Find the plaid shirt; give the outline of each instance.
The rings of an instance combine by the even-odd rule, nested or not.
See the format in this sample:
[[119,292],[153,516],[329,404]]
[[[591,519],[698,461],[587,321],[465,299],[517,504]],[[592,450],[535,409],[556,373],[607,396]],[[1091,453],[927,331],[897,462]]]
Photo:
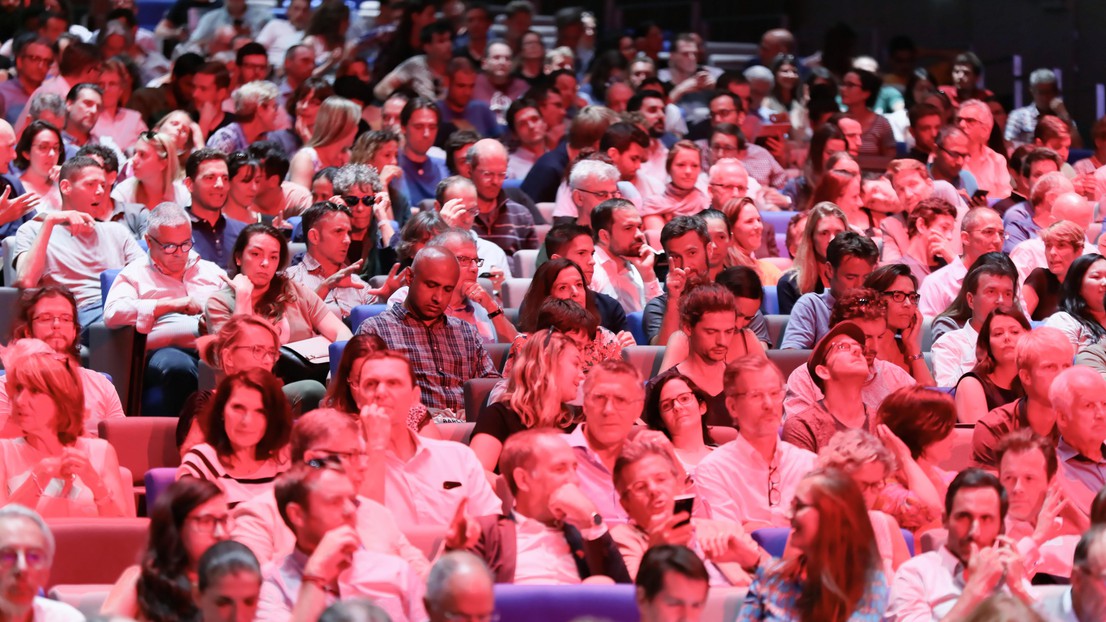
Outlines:
[[404,353],[410,360],[415,372],[416,382],[422,393],[422,403],[434,409],[450,409],[460,417],[464,417],[463,383],[474,378],[500,377],[484,347],[482,338],[473,326],[461,320],[446,316],[428,325],[411,315],[404,304],[395,304],[375,317],[365,320],[358,329],[358,334],[374,334],[380,336],[390,348]]
[[498,205],[491,214],[479,214],[475,219],[473,229],[479,236],[498,245],[510,256],[520,249],[536,249],[539,245],[535,231],[533,218],[528,209],[520,204],[508,199],[505,192],[501,190],[498,199]]

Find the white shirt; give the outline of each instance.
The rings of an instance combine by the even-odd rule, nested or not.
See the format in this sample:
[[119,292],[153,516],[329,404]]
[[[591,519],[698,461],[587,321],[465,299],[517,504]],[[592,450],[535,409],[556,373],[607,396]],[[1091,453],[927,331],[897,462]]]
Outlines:
[[524,179],[537,160],[538,156],[528,149],[519,148],[513,151],[509,154],[507,174],[507,179]]
[[[354,286],[348,287],[336,287],[329,290],[324,301],[327,307],[340,318],[345,318],[349,316],[353,308],[362,305],[373,304],[381,301],[377,297],[368,293],[370,286],[356,274],[351,274],[349,278]],[[328,278],[323,275],[321,266],[315,257],[310,253],[306,253],[301,262],[285,270],[285,275],[292,280],[299,283],[309,290],[314,292]]]
[[1077,353],[1084,346],[1091,345],[1097,341],[1093,334],[1086,329],[1078,320],[1066,312],[1060,311],[1050,316],[1044,320],[1044,326],[1055,328],[1061,331],[1068,338]]
[[1071,586],[1067,586],[1060,592],[1048,593],[1039,601],[1034,610],[1050,622],[1080,622],[1073,607]]
[[123,269],[113,283],[107,297],[104,312],[105,323],[110,327],[134,326],[138,332],[148,335],[147,350],[151,351],[166,347],[195,348],[199,329],[200,314],[190,316],[173,312],[155,319],[154,315],[158,301],[175,298],[190,297],[197,302],[201,310],[205,308],[209,297],[226,286],[221,278],[226,273],[214,263],[203,259],[194,250],[190,253],[182,280],[178,280],[163,273],[149,257],[133,262]]
[[661,294],[662,288],[659,280],[654,277],[651,281],[645,282],[635,266],[624,259],[613,257],[603,248],[597,246],[594,252],[595,268],[589,288],[594,291],[605,294],[619,301],[627,313],[642,311],[647,301]]
[[586,423],[578,426],[564,438],[573,449],[577,458],[577,466],[578,484],[583,493],[595,504],[596,510],[608,524],[623,524],[629,522],[629,516],[621,504],[619,496],[613,482],[613,475],[595,452],[589,446],[584,431]]
[[515,510],[517,551],[514,583],[519,585],[526,584],[579,584],[581,580],[567,540],[563,531],[522,515]]
[[480,273],[491,272],[491,268],[498,268],[503,271],[505,278],[511,278],[513,277],[508,258],[505,252],[500,246],[481,237],[473,233],[473,237],[475,238],[478,258],[483,260],[483,265],[480,269]]
[[[815,468],[816,454],[779,440],[771,464],[764,460],[763,456],[739,433],[736,439],[717,448],[700,462],[695,477],[698,489],[711,508],[711,518],[739,523],[760,522],[782,527],[790,525],[791,502],[799,481]],[[779,491],[779,503],[770,504],[769,493],[770,481]]]
[[471,449],[466,445],[452,441],[425,438],[410,433],[416,445],[416,453],[407,462],[401,461],[390,449],[384,453],[386,462],[384,504],[393,514],[399,525],[446,526],[450,524],[462,498],[468,499],[467,510],[470,516],[501,514],[502,502],[493,492],[482,466]]
[[1070,577],[1072,571],[1074,551],[1080,537],[1073,534],[1061,535],[1046,541],[1039,547],[1032,537],[1035,528],[1029,523],[1007,516],[1005,523],[1005,534],[1016,542],[1016,549],[1020,555],[1026,571],[1026,576],[1031,577],[1039,572],[1062,577]]
[[967,268],[960,257],[956,257],[953,261],[928,275],[922,282],[918,290],[920,297],[918,307],[924,317],[934,317],[944,312],[953,301],[959,292],[967,272]]
[[978,333],[968,321],[961,329],[950,331],[940,336],[931,348],[935,380],[938,387],[954,387],[962,375],[973,369],[977,362],[976,351]]
[[34,613],[32,619],[35,622],[83,622],[87,619],[80,611],[65,603],[41,597],[35,596],[33,602],[33,609]]
[[[876,412],[887,395],[902,387],[916,384],[915,379],[897,365],[876,358],[873,364],[873,369],[861,392],[861,397],[864,404],[871,412]],[[813,406],[825,396],[814,382],[806,365],[800,365],[790,375],[787,380],[787,391],[784,403],[784,419],[798,414]]]

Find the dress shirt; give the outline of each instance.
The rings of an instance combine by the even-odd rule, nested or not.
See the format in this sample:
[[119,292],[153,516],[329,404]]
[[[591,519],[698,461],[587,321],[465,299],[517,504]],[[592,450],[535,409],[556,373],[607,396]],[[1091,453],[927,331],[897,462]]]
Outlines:
[[461,500],[467,499],[467,512],[472,516],[500,514],[503,504],[491,488],[482,465],[468,446],[452,441],[425,438],[408,431],[416,445],[416,453],[406,463],[389,450],[385,452],[385,506],[390,510],[399,524],[407,526],[449,526]]
[[393,305],[384,312],[363,322],[357,330],[358,334],[378,334],[390,348],[403,352],[412,363],[423,402],[428,408],[449,409],[463,417],[465,406],[463,396],[463,383],[474,378],[496,378],[500,376],[483,345],[483,340],[476,328],[464,321],[444,315],[429,325],[411,315],[405,305]]
[[787,325],[780,349],[813,349],[819,339],[828,332],[831,312],[836,300],[829,289],[821,293],[808,293],[801,296],[792,309],[790,319]]
[[506,254],[512,255],[519,249],[535,249],[539,246],[532,216],[527,208],[507,198],[506,193],[501,189],[494,209],[486,213],[480,213],[476,216],[473,226],[473,232],[483,238],[500,246]]
[[[369,285],[355,273],[349,276],[352,286],[348,287],[337,287],[330,289],[324,301],[328,309],[341,318],[345,318],[349,316],[353,308],[360,305],[374,304],[380,301],[377,297],[368,293]],[[285,275],[292,280],[299,283],[311,291],[317,291],[318,287],[326,280],[322,267],[314,256],[309,252],[304,255],[301,262],[285,270]]]
[[172,313],[154,317],[158,301],[190,296],[203,310],[209,297],[225,286],[221,278],[226,273],[213,263],[202,259],[196,252],[190,252],[182,280],[178,280],[165,274],[149,257],[133,262],[123,269],[112,284],[105,303],[105,323],[110,327],[134,326],[138,332],[148,335],[146,349],[150,351],[171,346],[187,349],[195,349],[199,328],[200,314],[192,315]]
[[[997,447],[1001,439],[1009,433],[1016,430],[1029,427],[1028,414],[1028,399],[1024,397],[993,409],[977,421],[973,431],[972,446],[972,465],[994,471],[998,470]],[[1059,438],[1059,431],[1054,425],[1050,434],[1051,440],[1055,445]]]
[[246,223],[227,218],[221,214],[214,225],[196,216],[192,211],[188,209],[192,225],[192,237],[195,251],[203,258],[214,263],[221,268],[227,267],[230,261],[233,248],[239,234],[246,227]]
[[945,311],[959,292],[967,270],[961,257],[956,257],[952,262],[931,273],[920,285],[918,291],[920,298],[918,307],[924,317],[933,317]]
[[623,524],[629,522],[629,517],[620,502],[618,493],[613,483],[613,475],[595,452],[589,447],[584,431],[587,423],[577,426],[565,439],[573,448],[577,458],[577,473],[581,490],[596,505],[597,511],[608,524]]
[[1058,577],[1070,577],[1073,565],[1074,552],[1080,536],[1075,534],[1066,534],[1055,537],[1038,546],[1033,538],[1034,526],[1028,522],[1017,520],[1008,515],[1005,521],[1005,535],[1015,541],[1015,547],[1022,559],[1027,578],[1042,573]]
[[[66,78],[59,74],[51,78],[46,79],[27,99],[28,102],[37,95],[55,94],[61,97],[64,102],[70,90],[76,84],[71,84]],[[16,121],[12,124],[17,134],[21,133],[31,121],[29,114],[29,109],[25,104]]]
[[[335,585],[328,589],[326,599],[328,606],[338,601],[359,598],[367,599],[383,609],[393,622],[421,622],[427,619],[422,597],[425,591],[424,583],[403,559],[360,547],[352,554],[352,564],[339,575]],[[290,617],[298,596],[309,555],[296,548],[292,553],[266,567],[256,617],[257,622],[286,622]]]
[[[1067,497],[1084,516],[1088,516],[1095,496],[1106,484],[1106,459],[1096,462],[1081,454],[1061,436],[1057,444],[1057,456],[1059,460],[1059,469],[1057,475],[1061,489]],[[1106,453],[1106,444],[1102,449]]]
[[1003,223],[1006,234],[1006,239],[1003,246],[1003,253],[1011,253],[1018,244],[1026,240],[1036,238],[1041,228],[1033,219],[1035,211],[1030,202],[1026,201],[1013,206],[1003,214]]
[[563,529],[554,528],[534,519],[528,518],[515,511],[517,547],[515,577],[514,584],[580,584],[581,578]]
[[1037,604],[1035,611],[1050,622],[1080,622],[1074,610],[1071,587],[1067,586],[1062,592],[1051,592],[1045,595]]
[[491,272],[493,268],[498,268],[503,271],[505,278],[512,278],[513,276],[509,261],[507,256],[503,249],[494,243],[484,239],[474,232],[470,232],[476,243],[478,258],[483,260],[484,263],[480,272]]
[[509,154],[507,175],[507,179],[516,179],[520,180],[524,179],[537,160],[539,156],[527,149],[520,148],[514,150]]
[[618,300],[627,313],[642,311],[646,302],[662,293],[662,288],[658,279],[654,278],[648,282],[644,281],[636,267],[626,259],[612,257],[605,248],[597,246],[594,252],[595,268],[590,286],[593,291],[605,294]]
[[952,387],[956,385],[962,375],[974,368],[977,362],[976,352],[978,333],[969,320],[962,328],[944,333],[931,347],[935,381],[939,387]]
[[[485,343],[497,343],[498,335],[492,320],[488,318],[487,312],[482,306],[475,304],[465,296],[459,305],[450,305],[446,307],[445,313],[450,317],[462,320],[476,328]],[[409,286],[401,286],[387,301],[387,306],[403,305],[409,293]]]
[[0,99],[3,103],[3,111],[4,119],[14,126],[30,98],[31,94],[25,90],[23,84],[16,76],[0,83]]
[[1010,196],[1012,189],[1006,158],[984,144],[980,157],[969,158],[964,167],[970,171],[975,178],[980,189],[987,190],[989,199],[997,200]]
[[788,181],[788,175],[772,154],[766,149],[750,142],[747,146],[744,156],[741,160],[747,170],[750,177],[756,179],[761,186],[782,189]]
[[[778,440],[771,464],[739,434],[736,439],[717,448],[701,461],[696,471],[696,482],[698,489],[711,508],[711,518],[739,523],[756,522],[782,527],[790,525],[791,502],[800,480],[815,468],[816,458],[815,454]],[[769,493],[770,484],[775,482],[778,476],[779,503],[770,504]]]
[[944,617],[955,605],[962,593],[964,585],[963,574],[963,564],[943,545],[938,551],[927,552],[907,560],[899,567],[892,582],[888,607],[885,617],[886,622],[910,622],[937,621]]
[[128,108],[118,107],[114,116],[109,115],[106,111],[101,114],[92,130],[93,136],[110,136],[117,145],[124,146],[133,145],[142,133],[149,129],[139,112]]
[[[900,388],[916,384],[915,378],[896,365],[877,358],[873,363],[873,368],[861,392],[862,401],[869,411],[876,412],[886,396]],[[824,398],[824,393],[814,382],[806,365],[801,365],[794,369],[787,379],[786,392],[784,403],[784,412],[785,420],[811,407]]]
[[85,622],[86,618],[83,613],[68,604],[59,601],[37,596],[33,600],[33,614],[31,618],[34,622]]

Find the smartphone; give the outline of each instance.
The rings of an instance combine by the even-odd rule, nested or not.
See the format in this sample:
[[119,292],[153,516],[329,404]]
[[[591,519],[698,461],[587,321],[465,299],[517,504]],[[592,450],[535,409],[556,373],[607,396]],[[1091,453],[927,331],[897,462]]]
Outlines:
[[693,510],[695,497],[690,495],[675,498],[674,503],[674,508],[673,513],[687,512],[689,518],[673,526],[678,527],[688,524]]
[[985,200],[990,192],[985,189],[977,189],[975,193],[974,192],[972,196],[973,200]]

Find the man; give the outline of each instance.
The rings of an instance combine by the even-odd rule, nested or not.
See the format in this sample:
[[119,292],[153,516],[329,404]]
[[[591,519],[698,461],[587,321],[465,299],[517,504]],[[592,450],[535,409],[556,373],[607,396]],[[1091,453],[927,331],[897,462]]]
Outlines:
[[907,157],[927,164],[937,150],[936,140],[943,124],[943,116],[941,110],[929,104],[917,103],[908,112],[909,124],[909,131],[914,140],[914,144],[908,152]]
[[476,218],[473,230],[479,235],[498,245],[510,256],[520,249],[536,249],[538,245],[533,219],[527,208],[507,198],[502,186],[507,174],[508,155],[505,146],[493,139],[481,139],[470,148],[466,157],[472,169],[472,179],[477,191],[479,212]]
[[1052,204],[1061,194],[1074,192],[1074,185],[1060,172],[1046,173],[1031,186],[1029,201],[1014,206],[1004,214],[1003,222],[1007,235],[1003,248],[1004,253],[1011,253],[1019,243],[1037,237],[1040,231],[1052,223],[1051,212]]
[[816,455],[780,440],[779,429],[782,422],[784,390],[783,378],[778,369],[764,357],[748,355],[732,360],[726,368],[724,383],[727,408],[738,431],[737,438],[719,447],[700,462],[696,472],[696,481],[700,494],[710,504],[713,519],[739,523],[748,531],[770,526],[782,527],[790,524],[790,511],[797,486],[802,478],[814,468]]
[[0,83],[0,99],[3,103],[3,117],[9,123],[16,123],[31,96],[46,78],[49,68],[54,64],[54,48],[47,40],[29,33],[17,37],[14,47],[15,66],[17,73],[16,77]]
[[1106,483],[1106,457],[1103,452],[1106,439],[1106,379],[1086,366],[1074,366],[1057,374],[1049,392],[1050,400],[1057,413],[1056,424],[1060,434],[1056,452],[1060,462],[1059,487],[1065,496],[1083,517],[1089,517],[1093,499]]
[[145,238],[149,248],[149,260],[132,262],[117,276],[108,294],[104,311],[104,322],[111,328],[134,326],[138,332],[148,335],[146,345],[148,355],[143,393],[143,415],[148,416],[177,416],[189,396],[198,389],[199,361],[196,345],[200,318],[210,295],[224,287],[225,271],[193,252],[192,226],[187,211],[172,203],[162,203],[149,213]]
[[285,58],[287,50],[301,41],[311,21],[313,13],[310,3],[306,0],[293,0],[287,4],[285,19],[272,19],[265,24],[257,35],[256,41],[269,51],[269,63],[274,66],[280,64]]
[[963,253],[944,266],[930,273],[920,285],[918,291],[920,296],[918,307],[924,317],[932,317],[944,312],[959,293],[968,266],[972,265],[978,257],[986,253],[1001,251],[1005,233],[1001,218],[994,210],[986,207],[975,207],[966,214],[960,224],[960,237]]
[[1004,532],[1015,543],[1029,578],[1040,574],[1061,579],[1069,579],[1072,571],[1071,560],[1079,535],[1089,527],[1089,521],[1079,516],[1072,506],[1066,503],[1062,492],[1053,485],[1058,467],[1055,444],[1047,438],[1035,435],[1031,430],[1022,429],[1003,436],[996,450],[999,463],[998,476],[1009,497],[1009,508]]
[[225,64],[213,61],[202,64],[197,70],[192,80],[192,99],[195,110],[192,114],[192,119],[198,123],[204,136],[208,136],[237,120],[234,114],[223,110],[223,104],[227,99],[231,82],[231,75]]
[[[974,368],[977,361],[976,346],[980,330],[988,315],[997,307],[1015,303],[1017,291],[1016,284],[1016,270],[1010,270],[1013,266],[1009,259],[995,253],[989,253],[980,257],[973,266],[984,265],[974,289],[967,292],[966,303],[972,313],[970,318],[962,328],[945,332],[938,337],[932,347],[934,378],[938,386],[945,387],[955,386],[962,375]],[[989,263],[992,258],[1000,262],[994,265]]]
[[939,132],[936,140],[937,148],[929,163],[929,173],[933,180],[947,182],[963,196],[965,201],[970,203],[979,187],[972,173],[964,168],[969,156],[969,139],[962,129],[952,126],[947,126]]
[[441,123],[450,124],[456,129],[473,130],[484,136],[497,136],[499,131],[495,115],[486,102],[474,98],[473,93],[478,73],[475,67],[467,58],[459,57],[451,60],[446,68],[450,78],[445,98],[437,102],[441,115]]
[[[91,43],[75,42],[65,46],[60,55],[58,66],[59,75],[45,80],[31,94],[29,98],[39,94],[53,94],[66,97],[74,85],[87,82],[96,84],[99,80],[103,58],[99,48]],[[14,125],[17,132],[21,132],[29,122],[28,111],[25,106]]]
[[37,195],[26,193],[18,176],[14,175],[10,165],[16,156],[15,147],[17,143],[17,138],[11,125],[0,118],[0,239],[13,235],[22,224],[34,218],[37,213],[35,209],[41,199]]
[[[888,174],[895,192],[902,204],[903,212],[910,213],[922,200],[935,196],[941,198],[958,208],[958,214],[966,213],[968,204],[952,185],[947,182],[931,178],[924,164],[908,158],[892,160],[888,168]],[[891,218],[884,218],[881,224],[885,235],[890,235],[887,225],[897,221]],[[884,248],[884,261],[892,261]]]
[[[383,505],[382,469],[366,462],[366,445],[373,434],[374,426],[385,420],[369,411],[359,419],[333,409],[316,409],[303,414],[294,423],[289,444],[293,469],[310,462],[340,465],[357,493],[357,506],[355,524],[362,546],[369,550],[404,558],[419,577],[425,577],[431,569],[423,553],[409,542],[400,529],[391,511]],[[235,506],[232,512],[234,521],[230,531],[230,538],[247,545],[263,565],[293,553],[297,537],[281,518],[273,489]]]
[[[620,182],[618,170],[598,155],[593,155],[577,160],[568,173],[568,201],[559,200],[555,205],[552,214],[554,224],[571,223],[592,227],[592,212],[597,205],[611,199],[624,198],[633,204],[633,199],[625,194],[625,190],[636,195],[636,191],[631,185]],[[558,198],[563,199],[564,195],[558,191]]]
[[715,80],[723,71],[713,67],[699,65],[697,35],[690,33],[679,33],[674,40],[674,47],[670,55],[668,69],[661,69],[658,73],[658,78],[670,85],[669,99],[682,110],[687,121],[690,123],[709,116],[708,102],[715,85]]
[[357,512],[359,501],[355,488],[341,467],[325,463],[320,469],[301,463],[277,478],[274,494],[279,512],[285,523],[295,534],[295,549],[266,569],[258,606],[257,620],[271,622],[289,620],[297,622],[316,621],[329,604],[342,599],[367,598],[386,611],[392,621],[413,622],[426,619],[422,598],[424,588],[422,580],[403,558],[363,547],[357,528]]
[[1057,195],[1050,191],[1045,196],[1040,211],[1047,214],[1049,225],[1034,237],[1021,242],[1010,252],[1011,259],[1018,268],[1020,282],[1024,283],[1029,274],[1038,268],[1049,268],[1044,239],[1049,237],[1048,229],[1057,222],[1065,221],[1078,227],[1084,234],[1082,241],[1084,254],[1097,252],[1095,241],[1097,229],[1094,222],[1095,204],[1089,201],[1083,196],[1074,192],[1067,192]]
[[[712,128],[709,140],[709,152],[713,162],[725,158],[736,158],[742,161],[750,177],[756,181],[766,194],[773,189],[779,189],[786,185],[788,178],[786,172],[769,151],[759,145],[747,142],[743,133],[738,126],[727,123],[719,123]],[[761,200],[776,203],[779,197],[778,192],[774,194],[768,194]]]
[[452,27],[447,20],[443,19],[424,26],[420,32],[420,38],[423,54],[410,57],[398,65],[380,80],[374,88],[373,93],[378,100],[387,100],[394,92],[402,87],[408,87],[421,97],[432,102],[441,99],[445,94],[445,88],[449,83],[448,65],[452,56]]
[[[192,97],[192,81],[197,69],[206,62],[205,57],[191,52],[187,52],[174,59],[172,68],[168,82],[155,87],[145,87],[135,90],[126,106],[139,112],[148,126],[153,126],[168,113],[177,110],[188,110],[193,108]],[[238,57],[253,44],[245,44],[238,52]],[[245,70],[239,59],[236,64],[241,75]]]
[[407,102],[400,116],[400,121],[405,139],[403,148],[398,158],[398,164],[403,174],[409,201],[413,205],[434,197],[438,183],[448,175],[444,161],[427,153],[435,145],[441,120],[441,112],[433,100],[417,97]]
[[10,504],[0,509],[0,549],[7,551],[15,559],[0,572],[0,608],[10,620],[77,622],[85,619],[83,614],[67,604],[40,596],[48,586],[55,549],[55,541],[47,524],[36,512],[18,504]]
[[781,345],[781,349],[811,349],[828,332],[830,315],[837,297],[847,290],[861,285],[876,263],[879,252],[875,244],[867,237],[851,231],[846,231],[833,238],[827,247],[828,279],[829,287],[821,294],[811,292],[801,296],[794,306]]
[[188,210],[192,222],[193,240],[196,251],[200,257],[221,267],[229,265],[234,244],[246,224],[223,216],[222,210],[228,200],[230,184],[227,155],[219,150],[204,148],[193,151],[186,162],[184,183],[191,195],[192,204]]
[[976,54],[969,52],[959,53],[953,60],[952,75],[953,84],[939,87],[939,91],[947,95],[953,108],[956,108],[971,100],[980,101],[993,97],[993,93],[989,90],[979,86],[979,79],[983,72],[983,64]]
[[494,275],[501,274],[503,279],[512,278],[512,273],[507,255],[502,248],[478,235],[473,230],[476,217],[479,212],[477,190],[475,184],[469,179],[460,175],[453,175],[440,182],[436,194],[435,207],[445,224],[451,227],[468,231],[475,240],[478,258],[482,261],[481,271]]
[[468,515],[479,516],[499,513],[502,503],[491,488],[484,470],[476,456],[468,446],[453,441],[432,439],[416,435],[407,425],[411,407],[417,405],[424,394],[416,383],[416,372],[407,357],[393,349],[367,355],[353,390],[365,396],[370,407],[362,421],[366,430],[366,448],[369,454],[383,456],[384,482],[382,502],[394,515],[398,524],[448,527],[457,519],[459,505],[464,502]]
[[250,5],[244,0],[227,0],[225,6],[211,10],[203,15],[199,20],[185,44],[190,48],[204,50],[216,36],[217,31],[231,26],[237,31],[250,37],[255,37],[272,17],[270,12],[260,7]]
[[483,72],[477,76],[474,92],[474,98],[487,103],[495,114],[499,125],[506,125],[506,112],[512,102],[525,94],[529,87],[526,81],[512,75],[513,55],[511,47],[501,40],[488,44],[482,64]]
[[575,161],[583,150],[597,147],[607,128],[618,119],[609,109],[599,106],[587,106],[578,113],[569,126],[566,140],[539,158],[525,178],[521,185],[522,190],[536,202],[555,202],[557,193],[570,163]]
[[62,210],[48,213],[43,220],[26,221],[17,232],[13,258],[18,277],[17,286],[24,288],[58,285],[71,291],[77,299],[79,322],[84,329],[103,318],[102,294],[100,288],[100,274],[107,269],[120,269],[143,256],[142,250],[123,224],[106,221],[114,208],[106,192],[104,169],[90,157],[77,157],[64,162],[59,173],[59,187],[62,199]]
[[970,99],[961,103],[956,115],[957,125],[968,138],[968,157],[965,167],[972,174],[981,190],[986,190],[989,199],[996,200],[1008,197],[1012,190],[1005,157],[999,154],[987,146],[994,123],[993,115],[988,105],[977,99]]
[[819,342],[807,363],[810,376],[823,394],[823,398],[805,410],[787,418],[782,428],[781,439],[795,446],[817,454],[836,432],[851,429],[864,429],[870,431],[874,427],[867,407],[864,402],[862,392],[869,375],[869,365],[866,355],[867,336],[860,326],[850,321],[838,322]]
[[678,216],[665,224],[661,232],[661,243],[668,257],[670,269],[666,279],[665,292],[649,300],[643,312],[643,328],[646,336],[653,345],[666,345],[671,334],[679,328],[679,310],[683,293],[700,283],[709,282],[709,263],[708,246],[712,243],[704,220],[697,216]]
[[1067,161],[1072,143],[1072,137],[1069,125],[1054,115],[1047,115],[1039,119],[1033,134],[1033,145],[1038,148],[1046,148],[1056,152],[1062,162],[1060,170],[1070,179],[1074,179],[1076,175],[1074,169]]
[[[98,85],[90,83],[82,83],[74,86],[66,96],[66,116],[62,136],[67,158],[73,157],[78,149],[92,142],[101,142],[101,137],[93,136],[93,129],[99,118],[102,107],[102,90]],[[104,141],[114,147],[114,141],[109,137],[104,137]]]
[[619,122],[611,125],[604,134],[599,146],[600,151],[610,157],[618,171],[620,182],[631,184],[636,191],[637,196],[631,199],[640,212],[644,198],[663,192],[663,187],[654,180],[649,180],[639,172],[646,158],[650,144],[649,134],[633,123]]
[[431,569],[427,583],[424,604],[430,622],[454,622],[460,619],[492,619],[494,615],[494,578],[480,558],[466,551],[452,551],[441,556]]
[[1048,619],[1069,622],[1094,622],[1098,620],[1106,619],[1106,600],[1103,596],[1101,577],[1106,568],[1106,526],[1096,524],[1083,534],[1075,548],[1072,563],[1071,587],[1060,592],[1048,594],[1040,603],[1036,610]]
[[379,315],[366,320],[358,329],[359,334],[378,334],[389,347],[405,353],[410,359],[422,403],[431,409],[450,409],[457,415],[464,413],[463,385],[469,378],[500,377],[484,347],[480,336],[474,327],[464,321],[449,317],[445,313],[460,275],[458,259],[447,249],[429,246],[419,251],[412,264],[410,288],[404,303],[395,305]]
[[920,554],[906,561],[899,567],[891,584],[889,604],[883,619],[889,622],[901,622],[921,620],[960,620],[967,616],[983,601],[997,591],[1007,591],[1031,608],[1034,601],[1020,556],[1009,539],[1001,536],[1008,506],[1007,494],[996,476],[978,469],[967,469],[959,473],[949,486],[945,499],[944,524],[949,533],[945,545],[938,550]]
[[547,127],[542,117],[538,101],[524,97],[513,102],[506,114],[507,130],[516,138],[516,146],[510,151],[507,171],[509,179],[523,180],[539,158],[547,152],[546,139]]
[[400,119],[403,110],[410,98],[401,91],[394,93],[387,98],[381,107],[381,118],[380,125],[382,130],[394,130],[398,132],[402,131]]
[[1039,118],[1046,114],[1056,116],[1070,128],[1070,135],[1074,137],[1079,135],[1075,128],[1075,123],[1068,111],[1060,93],[1057,75],[1051,69],[1041,68],[1032,72],[1029,77],[1030,91],[1033,97],[1033,103],[1011,111],[1007,119],[1004,135],[1006,140],[1021,144],[1033,142],[1033,136]]
[[306,45],[298,44],[287,49],[283,61],[284,76],[279,85],[278,90],[279,94],[278,98],[282,107],[296,90],[301,85],[312,76],[315,70],[315,55],[313,50]]
[[301,262],[287,269],[285,273],[288,278],[315,292],[331,311],[341,318],[347,318],[355,307],[379,302],[387,297],[377,290],[371,289],[359,275],[363,261],[346,264],[348,248],[350,244],[351,212],[347,206],[329,202],[317,203],[303,213],[301,223],[306,238],[306,253]]
[[699,622],[706,603],[709,587],[709,574],[702,562],[694,552],[683,546],[659,545],[646,552],[636,579],[636,600],[641,622],[669,622],[674,621]]
[[923,284],[929,275],[936,270],[952,263],[956,258],[956,241],[954,237],[957,215],[956,208],[940,198],[932,197],[920,202],[910,213],[908,219],[908,243],[898,262],[907,266],[918,283]]
[[274,217],[278,215],[285,219],[296,216],[300,216],[313,204],[310,190],[296,183],[286,179],[290,166],[290,162],[282,147],[273,141],[259,141],[250,145],[247,153],[259,162],[260,179],[258,183],[258,191],[251,208],[255,212]]
[[235,64],[238,71],[236,87],[252,82],[268,80],[272,71],[265,48],[255,41],[251,41],[239,48],[235,55]]
[[[589,288],[617,299],[627,313],[637,312],[644,309],[646,302],[662,295],[661,285],[654,272],[655,254],[646,246],[642,220],[632,203],[624,199],[612,198],[599,203],[592,209],[590,218],[595,234],[595,272]],[[585,193],[578,188],[573,191],[574,196],[579,193],[583,202]],[[590,182],[577,180],[577,184],[581,187]],[[581,177],[588,171],[581,171]]]
[[640,112],[645,122],[644,129],[650,136],[650,145],[641,169],[643,173],[651,178],[657,178],[664,179],[666,174],[665,166],[668,150],[677,140],[676,136],[667,132],[665,128],[665,95],[658,90],[646,89],[637,92],[627,103],[627,112]]
[[1056,426],[1057,414],[1050,399],[1050,390],[1055,377],[1062,371],[1071,367],[1074,350],[1068,338],[1056,328],[1040,327],[1019,337],[1015,352],[1015,360],[1018,370],[1018,379],[1026,393],[1025,397],[992,410],[976,422],[972,443],[972,461],[975,466],[990,470],[997,470],[999,463],[996,448],[1003,437],[1014,430],[1029,428],[1036,435],[1049,438],[1055,443],[1059,433]]
[[276,85],[265,81],[255,81],[240,86],[233,93],[235,121],[214,132],[207,140],[207,147],[219,150],[228,155],[237,151],[246,151],[250,144],[264,137],[276,128],[278,109],[278,93]]
[[502,472],[515,504],[508,515],[497,513],[475,518],[481,535],[467,548],[486,562],[497,583],[556,585],[577,584],[602,576],[619,583],[630,583],[631,579],[602,514],[582,486],[576,469],[577,455],[561,433],[549,429],[528,429],[510,436],[504,444],[500,462]]
[[488,44],[488,33],[493,21],[489,8],[481,2],[474,2],[468,4],[465,8],[463,16],[465,33],[456,43],[453,55],[458,58],[463,58],[475,66],[479,64],[485,56]]

